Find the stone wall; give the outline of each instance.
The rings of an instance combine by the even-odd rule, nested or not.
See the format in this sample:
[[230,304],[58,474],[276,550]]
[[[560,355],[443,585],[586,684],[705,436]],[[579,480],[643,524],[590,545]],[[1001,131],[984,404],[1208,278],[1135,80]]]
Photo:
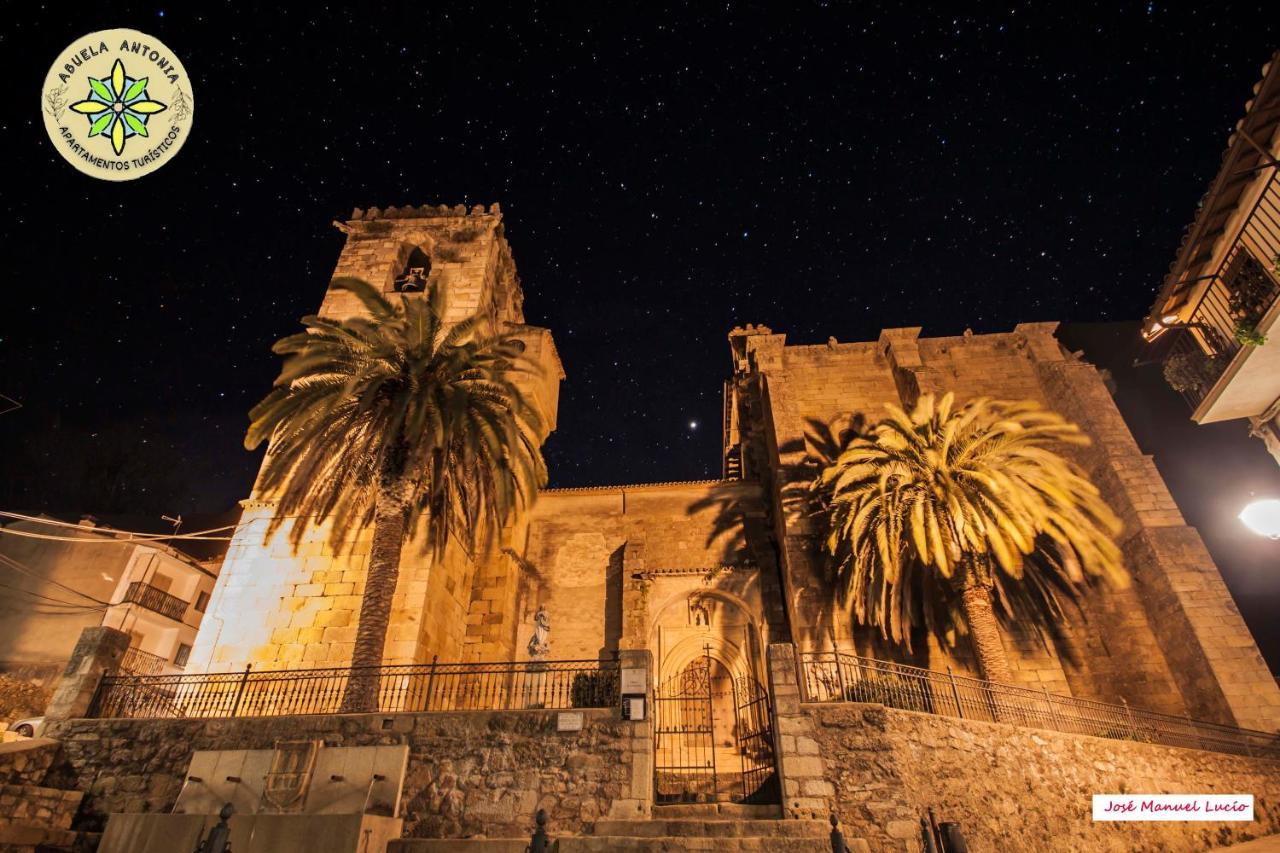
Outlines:
[[0,826],[19,824],[33,824],[66,830],[70,828],[83,796],[81,792],[28,785],[0,784]]
[[640,760],[638,778],[633,778],[634,757],[649,749],[651,735],[648,725],[620,721],[617,709],[583,710],[584,724],[580,732],[557,733],[557,712],[478,712],[451,714],[359,715],[211,720],[72,720],[51,724],[50,736],[62,740],[63,750],[45,782],[87,792],[78,829],[95,829],[110,812],[168,811],[176,801],[193,750],[271,749],[278,739],[323,739],[327,746],[410,745],[402,804],[406,837],[528,837],[537,808],[546,809],[555,833],[579,832],[601,815],[626,816],[612,806],[634,808],[633,785],[647,786],[652,767]]
[[65,660],[43,664],[0,665],[0,721],[7,723],[21,719],[41,715],[48,704],[54,687],[65,666]]
[[[972,850],[1088,851],[1102,853],[1191,853],[1280,831],[1280,762],[949,718],[862,704],[805,705],[832,786],[834,806],[848,834],[865,836],[874,851],[918,851],[919,818],[932,806],[940,820],[958,821]],[[1091,819],[1091,795],[1095,793],[1185,793],[1254,794],[1255,822],[1174,822],[1094,823]]]
[[[551,657],[558,659],[593,659],[618,649],[623,632],[624,588],[639,572],[646,576],[643,607],[636,611],[635,644],[648,645],[655,625],[687,624],[690,596],[719,594],[739,604],[742,618],[754,617],[762,626],[784,624],[781,597],[777,592],[775,560],[764,535],[764,501],[756,483],[709,481],[544,491],[531,514],[524,566],[528,588],[518,613],[516,660],[525,660],[534,612],[542,604],[551,620]],[[473,602],[470,623],[500,619],[487,601]],[[643,566],[624,566],[626,548],[636,552],[643,545]],[[726,567],[759,569],[750,571],[725,571]]]
[[1096,484],[1126,526],[1119,538],[1134,583],[1129,590],[1102,590],[1084,597],[1070,624],[1042,633],[1006,623],[1003,637],[1014,681],[1030,688],[1112,701],[1124,699],[1139,707],[1266,730],[1280,727],[1280,694],[1207,551],[1181,517],[1151,458],[1139,449],[1095,368],[1064,351],[1054,337],[1055,323],[1019,324],[1012,333],[919,338],[920,328],[885,329],[877,342],[792,346],[763,326],[730,333],[739,387],[756,386],[761,401],[736,390],[737,407],[745,434],[763,434],[772,469],[765,472],[779,508],[776,521],[792,636],[803,648],[830,648],[834,643],[865,655],[971,674],[974,663],[964,640],[950,648],[920,637],[912,654],[878,642],[872,630],[851,624],[847,614],[834,607],[817,521],[802,503],[783,500],[790,488],[810,480],[818,460],[816,435],[828,424],[869,424],[884,416],[885,403],[910,407],[920,394],[955,392],[960,403],[979,396],[1036,400],[1078,423],[1092,439],[1092,446],[1062,448]]
[[0,744],[0,783],[8,785],[41,785],[60,750],[57,741],[42,737],[4,742]]

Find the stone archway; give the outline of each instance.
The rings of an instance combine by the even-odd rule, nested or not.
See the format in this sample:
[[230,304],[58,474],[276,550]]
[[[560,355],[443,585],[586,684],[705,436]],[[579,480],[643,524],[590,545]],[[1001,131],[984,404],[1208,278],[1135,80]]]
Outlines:
[[772,747],[768,695],[760,677],[763,670],[759,630],[744,604],[728,593],[703,588],[676,595],[661,608],[652,624],[651,647],[655,653],[657,677],[655,696],[655,790],[658,802],[681,802],[721,800],[743,802],[776,801]]

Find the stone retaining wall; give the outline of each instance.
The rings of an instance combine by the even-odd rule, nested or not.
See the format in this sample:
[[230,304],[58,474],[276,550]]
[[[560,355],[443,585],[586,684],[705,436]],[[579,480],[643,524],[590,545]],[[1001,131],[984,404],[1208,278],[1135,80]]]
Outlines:
[[111,812],[167,811],[174,805],[193,750],[272,748],[277,739],[323,739],[327,746],[409,744],[410,752],[402,803],[406,837],[529,836],[537,809],[544,808],[556,833],[579,832],[618,803],[614,817],[632,800],[634,755],[648,748],[649,726],[620,721],[616,709],[583,710],[582,731],[557,733],[557,712],[541,711],[379,715],[338,715],[216,720],[167,720],[77,719],[52,723],[47,734],[64,744],[47,782],[88,792],[76,828],[96,829]]
[[[873,851],[918,851],[919,817],[932,805],[939,820],[959,821],[972,850],[1090,851],[1096,853],[1190,853],[1280,832],[1280,762],[1208,752],[949,718],[866,704],[803,705],[810,718],[834,793],[834,806],[848,834],[867,838]],[[1185,793],[1254,794],[1255,822],[1172,822],[1092,823],[1091,795],[1095,793]]]

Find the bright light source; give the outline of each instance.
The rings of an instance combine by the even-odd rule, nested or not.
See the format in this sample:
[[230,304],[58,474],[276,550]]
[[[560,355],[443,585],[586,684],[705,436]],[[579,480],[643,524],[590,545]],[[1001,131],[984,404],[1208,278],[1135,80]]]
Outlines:
[[1161,317],[1161,322],[1165,325],[1174,325],[1180,322],[1180,317],[1176,314],[1167,314]]
[[698,427],[698,421],[694,420],[691,420],[688,425],[690,430],[696,430]]
[[1239,518],[1249,529],[1258,534],[1276,540],[1280,540],[1280,500],[1274,499],[1265,499],[1250,503],[1240,514]]

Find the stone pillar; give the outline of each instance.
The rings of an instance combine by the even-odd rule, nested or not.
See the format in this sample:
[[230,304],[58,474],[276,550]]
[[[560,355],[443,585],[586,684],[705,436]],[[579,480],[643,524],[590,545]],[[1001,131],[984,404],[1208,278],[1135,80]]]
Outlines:
[[649,616],[648,612],[649,592],[653,581],[645,575],[644,538],[633,532],[624,546],[622,566],[622,633],[619,644],[619,649],[646,649],[649,643],[648,628]]
[[111,674],[116,671],[130,643],[130,635],[109,627],[91,627],[83,630],[62,675],[55,688],[50,703],[45,712],[45,720],[61,720],[85,717],[103,675]]
[[622,720],[624,739],[631,755],[631,773],[619,796],[614,799],[608,814],[608,819],[633,819],[650,817],[654,796],[653,786],[654,780],[654,672],[652,651],[642,648],[622,648],[619,653],[621,670],[643,668],[646,672],[645,687],[645,718],[642,722]]
[[809,818],[824,819],[832,812],[835,792],[827,777],[826,767],[814,734],[813,721],[801,708],[800,671],[795,646],[789,643],[773,643],[768,646],[768,679],[772,697],[774,744],[784,818]]

